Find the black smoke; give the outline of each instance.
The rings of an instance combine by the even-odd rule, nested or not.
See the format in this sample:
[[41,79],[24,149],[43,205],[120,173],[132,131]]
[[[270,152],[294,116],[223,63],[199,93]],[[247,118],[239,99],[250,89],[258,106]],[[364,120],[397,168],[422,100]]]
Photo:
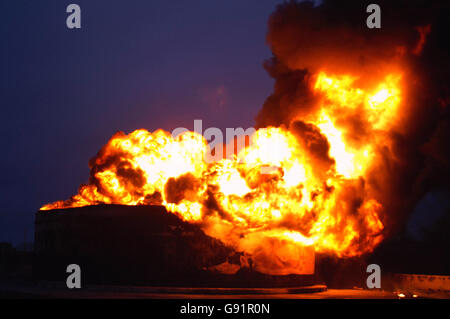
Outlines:
[[[415,204],[428,192],[434,189],[449,186],[449,176],[450,150],[448,141],[450,137],[449,86],[449,72],[450,68],[448,32],[449,1],[375,1],[381,7],[381,29],[369,29],[366,25],[366,6],[373,2],[328,0],[318,5],[308,1],[292,1],[281,4],[271,16],[268,25],[267,41],[274,56],[263,65],[275,82],[273,93],[268,97],[256,118],[256,127],[285,126],[298,135],[322,161],[324,169],[331,162],[327,154],[328,145],[315,130],[300,120],[317,107],[317,100],[310,87],[310,78],[321,69],[331,73],[351,73],[359,76],[357,85],[362,88],[369,87],[388,70],[400,68],[408,81],[403,89],[402,103],[406,104],[408,111],[401,115],[402,127],[388,132],[393,147],[378,146],[377,150],[380,160],[364,182],[372,197],[376,198],[386,208],[383,220],[388,234],[402,227]],[[353,135],[364,143],[364,127],[355,125]],[[313,138],[310,142],[308,135]]]

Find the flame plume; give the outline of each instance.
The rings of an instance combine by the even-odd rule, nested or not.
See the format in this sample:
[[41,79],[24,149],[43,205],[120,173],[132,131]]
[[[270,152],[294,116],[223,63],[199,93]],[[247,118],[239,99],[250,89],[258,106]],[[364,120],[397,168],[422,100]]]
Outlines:
[[[253,257],[256,269],[264,273],[279,274],[298,273],[302,271],[302,256],[310,249],[343,257],[356,256],[373,250],[383,237],[383,207],[365,186],[365,176],[380,160],[379,147],[390,147],[389,136],[385,134],[395,125],[401,106],[401,73],[387,74],[377,86],[367,91],[355,86],[356,77],[348,75],[332,75],[320,70],[311,80],[310,88],[319,101],[315,110],[304,117],[293,118],[289,126],[260,128],[250,137],[250,144],[232,157],[213,162],[207,160],[211,151],[205,139],[199,133],[187,132],[175,137],[161,129],[151,133],[141,128],[127,135],[121,132],[115,134],[90,163],[91,177],[89,184],[80,186],[79,193],[68,200],[44,205],[41,210],[75,207],[105,203],[131,205],[160,204],[186,221],[199,224],[207,234]],[[357,116],[364,124],[366,137],[363,142],[352,136],[345,119]]]

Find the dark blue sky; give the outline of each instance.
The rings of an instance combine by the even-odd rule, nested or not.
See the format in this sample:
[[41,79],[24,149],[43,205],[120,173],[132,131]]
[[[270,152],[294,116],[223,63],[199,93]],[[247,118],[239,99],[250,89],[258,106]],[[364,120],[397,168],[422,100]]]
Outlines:
[[[79,184],[88,181],[88,161],[117,130],[128,132],[138,128],[170,130],[180,126],[192,128],[194,119],[203,119],[205,127],[248,127],[253,125],[253,118],[272,89],[273,82],[262,67],[263,61],[272,55],[265,41],[268,17],[279,1],[270,0],[188,1],[139,0],[127,1],[74,0],[70,1],[52,0],[8,0],[0,2],[1,28],[1,165],[2,169],[1,182],[0,241],[22,242],[25,229],[29,241],[33,235],[34,212],[44,203],[67,198],[76,192]],[[71,3],[79,4],[82,11],[82,30],[70,30],[66,28],[66,6]]]

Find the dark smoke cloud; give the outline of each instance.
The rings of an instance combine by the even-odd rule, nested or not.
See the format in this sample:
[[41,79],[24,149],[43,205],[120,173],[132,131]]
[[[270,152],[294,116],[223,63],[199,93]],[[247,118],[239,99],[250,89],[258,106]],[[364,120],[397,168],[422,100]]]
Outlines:
[[191,173],[187,173],[176,178],[169,178],[166,183],[164,189],[167,202],[172,203],[178,204],[184,199],[195,201],[193,197],[197,191],[200,186],[200,181],[194,177]]
[[[391,69],[398,69],[403,72],[407,81],[402,93],[402,101],[408,111],[402,114],[401,126],[386,133],[393,144],[392,149],[381,145],[377,149],[380,160],[365,180],[365,192],[382,203],[385,208],[384,222],[388,231],[396,230],[404,224],[404,220],[417,202],[426,192],[438,187],[449,186],[449,175],[450,152],[448,145],[450,134],[449,101],[449,75],[450,65],[447,26],[450,11],[448,1],[375,1],[381,8],[381,29],[370,29],[366,27],[366,6],[372,2],[329,0],[315,6],[313,2],[287,2],[278,6],[270,18],[267,40],[274,56],[264,64],[270,76],[275,79],[274,91],[267,99],[256,118],[256,127],[277,126],[286,126],[303,140],[317,158],[321,159],[324,169],[330,162],[327,153],[327,144],[313,128],[309,128],[300,120],[317,107],[317,101],[310,88],[310,77],[317,72],[323,70],[329,73],[359,75],[357,86],[363,88],[370,87]],[[354,117],[347,120],[352,121],[349,137],[357,143],[363,143],[367,137],[363,119]]]
[[329,155],[329,151],[330,147],[329,143],[325,136],[321,134],[320,130],[318,128],[311,124],[300,121],[296,121],[290,124],[290,131],[295,134],[300,142],[302,149],[308,152],[309,158],[313,158],[315,164],[314,167],[316,176],[320,176],[327,172],[335,162]]

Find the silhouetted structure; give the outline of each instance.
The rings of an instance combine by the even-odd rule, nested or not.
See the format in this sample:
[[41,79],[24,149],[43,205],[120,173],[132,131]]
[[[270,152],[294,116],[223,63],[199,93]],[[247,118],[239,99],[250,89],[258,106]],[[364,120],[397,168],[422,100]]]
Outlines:
[[76,208],[36,212],[34,278],[65,282],[68,275],[65,270],[69,264],[78,264],[81,268],[83,282],[109,284],[129,284],[171,286],[271,287],[305,285],[314,283],[314,276],[301,276],[297,275],[281,276],[264,275],[243,267],[234,275],[225,275],[207,269],[226,261],[239,264],[239,253],[224,245],[219,241],[206,235],[197,225],[184,222],[174,214],[168,213],[164,206],[144,206],[99,205]]

